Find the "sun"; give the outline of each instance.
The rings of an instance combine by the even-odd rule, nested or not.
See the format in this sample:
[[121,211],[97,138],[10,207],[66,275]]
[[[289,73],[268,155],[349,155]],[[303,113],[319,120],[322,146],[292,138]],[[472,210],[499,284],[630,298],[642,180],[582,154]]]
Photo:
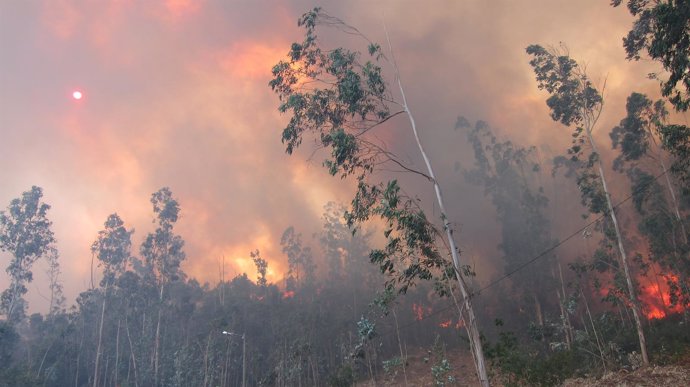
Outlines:
[[81,91],[77,90],[72,93],[72,95],[73,99],[78,100],[82,99],[83,97],[83,93]]

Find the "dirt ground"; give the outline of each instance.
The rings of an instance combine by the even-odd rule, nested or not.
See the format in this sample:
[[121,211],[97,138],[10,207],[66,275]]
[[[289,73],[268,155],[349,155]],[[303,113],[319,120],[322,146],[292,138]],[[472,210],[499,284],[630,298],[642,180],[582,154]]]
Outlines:
[[653,366],[646,368],[633,371],[621,371],[608,373],[598,379],[594,378],[582,379],[584,378],[572,379],[566,380],[562,387],[606,387],[610,386],[621,387],[681,387],[690,386],[690,366],[686,365],[675,365],[671,366]]
[[[664,366],[652,366],[632,371],[621,370],[607,373],[600,377],[568,379],[563,383],[561,387],[690,387],[690,355],[676,364]],[[445,386],[473,387],[478,386],[474,370],[473,360],[469,351],[459,350],[452,350],[447,353],[447,358],[451,361],[452,369],[450,373],[455,379],[455,383],[446,383]],[[418,355],[410,354],[406,368],[407,386],[434,386],[434,381],[431,372],[431,364],[423,361],[427,354],[421,350]],[[394,375],[390,375],[377,381],[376,386],[405,386],[405,378],[401,369]],[[357,386],[374,386],[369,382],[361,382]],[[491,386],[502,387],[495,379]]]

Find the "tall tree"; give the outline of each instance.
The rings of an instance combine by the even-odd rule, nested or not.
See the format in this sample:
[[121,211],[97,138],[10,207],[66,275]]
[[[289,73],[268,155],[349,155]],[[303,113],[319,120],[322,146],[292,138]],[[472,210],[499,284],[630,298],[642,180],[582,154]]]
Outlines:
[[141,255],[144,259],[146,266],[156,282],[159,294],[158,309],[153,352],[154,385],[159,386],[161,319],[164,306],[164,298],[166,285],[173,281],[178,280],[182,274],[179,266],[186,256],[183,250],[184,242],[180,236],[174,234],[173,229],[178,219],[180,210],[178,202],[173,197],[169,188],[165,187],[152,194],[151,201],[155,218],[153,222],[158,225],[154,232],[147,235],[141,247]]
[[554,282],[550,280],[550,261],[542,262],[528,270],[518,271],[526,262],[555,244],[550,235],[550,224],[544,213],[548,204],[548,200],[539,184],[541,166],[535,159],[536,149],[521,147],[509,141],[499,141],[485,122],[479,120],[472,128],[467,120],[460,118],[455,128],[466,127],[468,140],[472,146],[475,158],[475,164],[473,169],[466,171],[465,178],[472,183],[483,186],[485,195],[491,198],[492,203],[496,209],[501,228],[502,241],[498,248],[502,251],[505,264],[505,272],[517,275],[513,282],[517,291],[521,293],[526,302],[534,306],[531,315],[536,317],[538,325],[543,329],[545,296],[553,293]]
[[[626,173],[632,184],[633,201],[636,210],[641,217],[638,228],[649,242],[651,260],[657,263],[667,273],[666,278],[670,287],[671,302],[683,305],[690,303],[690,285],[686,282],[690,275],[690,262],[687,230],[685,224],[687,216],[681,207],[665,161],[668,156],[656,142],[655,137],[664,129],[667,113],[662,100],[654,102],[641,93],[632,93],[627,100],[626,107],[627,115],[610,133],[613,149],[620,148],[621,153],[614,162],[614,169]],[[663,175],[665,187],[660,185],[654,175]]]
[[[390,276],[389,286],[398,286],[403,293],[416,281],[436,278],[444,282],[454,277],[464,300],[460,312],[465,318],[478,376],[483,386],[489,385],[482,345],[469,289],[464,277],[451,220],[447,213],[440,186],[420,139],[416,122],[411,112],[389,42],[390,60],[399,92],[400,101],[395,100],[384,77],[379,61],[389,61],[378,44],[372,43],[355,28],[316,8],[302,15],[297,24],[306,30],[303,43],[293,43],[287,61],[281,61],[274,68],[270,86],[278,94],[280,101],[279,112],[290,112],[290,121],[281,134],[288,154],[299,148],[306,134],[313,134],[321,147],[330,150],[330,156],[323,163],[332,175],[351,176],[357,180],[358,188],[350,210],[346,215],[349,225],[364,222],[373,217],[379,217],[388,225],[384,232],[387,239],[386,247],[371,252],[370,260],[379,265],[382,272]],[[403,195],[397,180],[376,183],[372,174],[380,164],[391,164],[425,178],[433,186],[443,231],[438,230],[420,208],[417,200]],[[426,166],[426,172],[416,171],[403,163],[373,134],[373,130],[397,115],[407,116],[413,136]],[[361,53],[342,48],[328,49],[323,47],[316,33],[317,25],[326,25],[364,39],[368,44],[369,59],[362,63]],[[447,255],[438,251],[437,242],[446,248]]]
[[55,241],[51,228],[52,222],[46,217],[50,206],[42,202],[43,191],[40,187],[34,186],[29,190],[23,193],[21,197],[11,201],[6,211],[0,211],[0,250],[12,253],[12,259],[6,271],[9,275],[11,282],[10,287],[2,292],[0,303],[0,310],[6,317],[7,321],[16,322],[24,317],[25,305],[22,297],[27,291],[26,284],[32,281],[33,277],[31,269],[34,262],[48,253],[51,246]]
[[117,214],[111,214],[107,219],[104,225],[104,229],[99,232],[97,240],[91,245],[91,252],[95,255],[99,262],[99,266],[103,266],[103,277],[100,284],[103,289],[103,295],[98,334],[97,348],[94,369],[93,387],[97,387],[99,382],[99,363],[101,356],[102,338],[105,313],[110,288],[116,279],[123,274],[125,270],[130,257],[131,239],[132,230],[128,230],[124,227],[124,223]]
[[64,306],[65,298],[63,292],[63,286],[59,277],[61,273],[59,262],[59,253],[56,247],[51,247],[46,257],[48,264],[47,274],[49,279],[50,298],[49,309],[49,315],[53,315],[65,309]]
[[[649,365],[645,338],[640,316],[640,309],[624,243],[623,237],[609,191],[603,165],[593,133],[603,107],[603,99],[600,93],[594,86],[583,69],[567,54],[554,49],[548,50],[538,45],[530,45],[526,50],[532,57],[530,64],[535,72],[538,88],[546,90],[550,95],[546,102],[551,110],[551,118],[567,127],[574,126],[572,134],[573,144],[568,151],[572,160],[583,162],[577,178],[583,201],[592,213],[601,213],[607,215],[611,220],[620,258],[624,271],[628,296],[633,314],[644,364]],[[589,144],[589,151],[585,148]]]
[[301,235],[295,231],[294,227],[290,226],[282,233],[280,244],[281,244],[283,253],[287,256],[288,260],[287,290],[295,290],[299,284],[313,285],[315,278],[315,273],[316,267],[312,257],[311,248],[302,244]]
[[[627,0],[628,11],[636,18],[632,28],[623,40],[628,60],[641,60],[643,51],[653,60],[660,62],[669,75],[667,79],[660,79],[657,74],[650,74],[650,77],[659,79],[662,95],[667,98],[677,111],[684,112],[690,108],[690,3],[686,0]],[[666,124],[661,127],[659,132],[663,147],[676,158],[671,169],[681,180],[684,194],[690,194],[690,126],[676,124]],[[616,7],[622,4],[624,0],[612,0],[611,4]]]
[[257,284],[263,288],[265,288],[268,284],[266,276],[268,267],[268,262],[260,256],[260,253],[258,249],[254,251],[250,252],[250,256],[254,262],[257,269]]
[[[645,51],[650,58],[661,63],[669,75],[668,79],[660,80],[662,95],[667,97],[676,109],[680,111],[687,111],[690,106],[690,3],[686,0],[627,0],[628,11],[636,18],[632,28],[623,40],[628,60],[638,60],[642,58],[641,51]],[[619,6],[624,0],[612,0],[611,4],[615,7]]]

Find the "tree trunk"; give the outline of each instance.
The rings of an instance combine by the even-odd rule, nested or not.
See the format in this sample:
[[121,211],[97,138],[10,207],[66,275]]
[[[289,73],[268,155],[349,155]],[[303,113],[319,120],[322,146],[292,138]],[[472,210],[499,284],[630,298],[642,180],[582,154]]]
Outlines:
[[121,320],[119,318],[118,320],[117,326],[116,341],[116,354],[115,358],[114,379],[114,385],[118,387],[119,360],[119,344],[120,328],[120,324]]
[[393,313],[396,330],[400,354],[401,363],[404,377],[405,386],[407,387],[408,385],[408,381],[406,371],[406,357],[403,350],[402,343],[400,336],[397,314],[394,307],[393,306],[392,313]]
[[475,316],[470,294],[466,283],[462,275],[459,257],[459,252],[454,239],[452,226],[447,215],[440,186],[435,176],[433,169],[419,138],[414,118],[408,106],[401,80],[396,65],[396,76],[403,101],[403,107],[408,117],[417,144],[426,166],[430,179],[433,184],[436,198],[447,239],[457,279],[463,300],[464,307],[468,316],[468,320],[466,326],[468,333],[471,347],[474,355],[475,365],[480,383],[484,387],[490,386],[480,334]]
[[563,298],[561,305],[561,311],[563,314],[566,332],[566,338],[568,349],[570,349],[573,341],[573,335],[572,326],[565,303],[567,298],[565,288],[560,262],[558,263],[559,275],[562,290]]
[[611,196],[608,190],[602,162],[591,131],[591,126],[587,125],[586,131],[593,151],[597,156],[597,161],[598,169],[606,199],[611,219],[613,223],[617,239],[618,247],[623,267],[633,315],[635,321],[643,363],[645,366],[649,365],[649,361],[647,353],[646,342],[640,317],[639,306],[629,268],[627,257],[615,210],[612,204]]
[[128,341],[129,342],[130,354],[132,364],[134,371],[134,379],[135,387],[139,387],[138,382],[138,375],[136,362],[136,358],[135,356],[132,342],[128,323],[127,315],[125,315],[125,325]]
[[98,378],[99,364],[101,352],[102,341],[102,337],[104,321],[104,316],[107,299],[107,295],[109,286],[106,282],[106,285],[103,296],[102,307],[99,325],[99,330],[97,347],[94,371],[93,387],[98,387]]
[[593,331],[599,352],[600,352],[602,363],[605,371],[606,369],[605,355],[602,348],[602,344],[597,333],[596,327],[594,323],[592,315],[589,308],[587,299],[581,289],[580,293],[585,303],[586,311],[588,315]]
[[158,313],[157,320],[155,337],[154,348],[154,386],[158,387],[159,365],[159,360],[160,356],[159,352],[160,344],[160,330],[161,316],[163,305],[163,301],[164,283],[161,284]]

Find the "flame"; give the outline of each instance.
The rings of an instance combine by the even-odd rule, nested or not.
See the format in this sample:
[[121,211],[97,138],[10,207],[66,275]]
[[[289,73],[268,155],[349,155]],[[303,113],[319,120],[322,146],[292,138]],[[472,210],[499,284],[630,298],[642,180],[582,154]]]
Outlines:
[[295,292],[293,291],[284,291],[282,297],[284,298],[282,299],[293,298],[295,294]]
[[663,281],[659,280],[654,282],[650,279],[646,280],[650,283],[642,287],[640,298],[642,305],[642,311],[648,320],[657,319],[663,319],[669,314],[681,313],[685,309],[683,305],[679,304],[671,304],[668,281],[678,284],[678,277],[669,274],[668,276],[662,277]]
[[415,303],[413,303],[412,308],[416,320],[419,321],[423,319],[424,315],[424,310],[422,306]]
[[449,319],[449,320],[439,323],[439,327],[443,328],[447,328],[450,327],[451,323],[452,323],[452,319]]

